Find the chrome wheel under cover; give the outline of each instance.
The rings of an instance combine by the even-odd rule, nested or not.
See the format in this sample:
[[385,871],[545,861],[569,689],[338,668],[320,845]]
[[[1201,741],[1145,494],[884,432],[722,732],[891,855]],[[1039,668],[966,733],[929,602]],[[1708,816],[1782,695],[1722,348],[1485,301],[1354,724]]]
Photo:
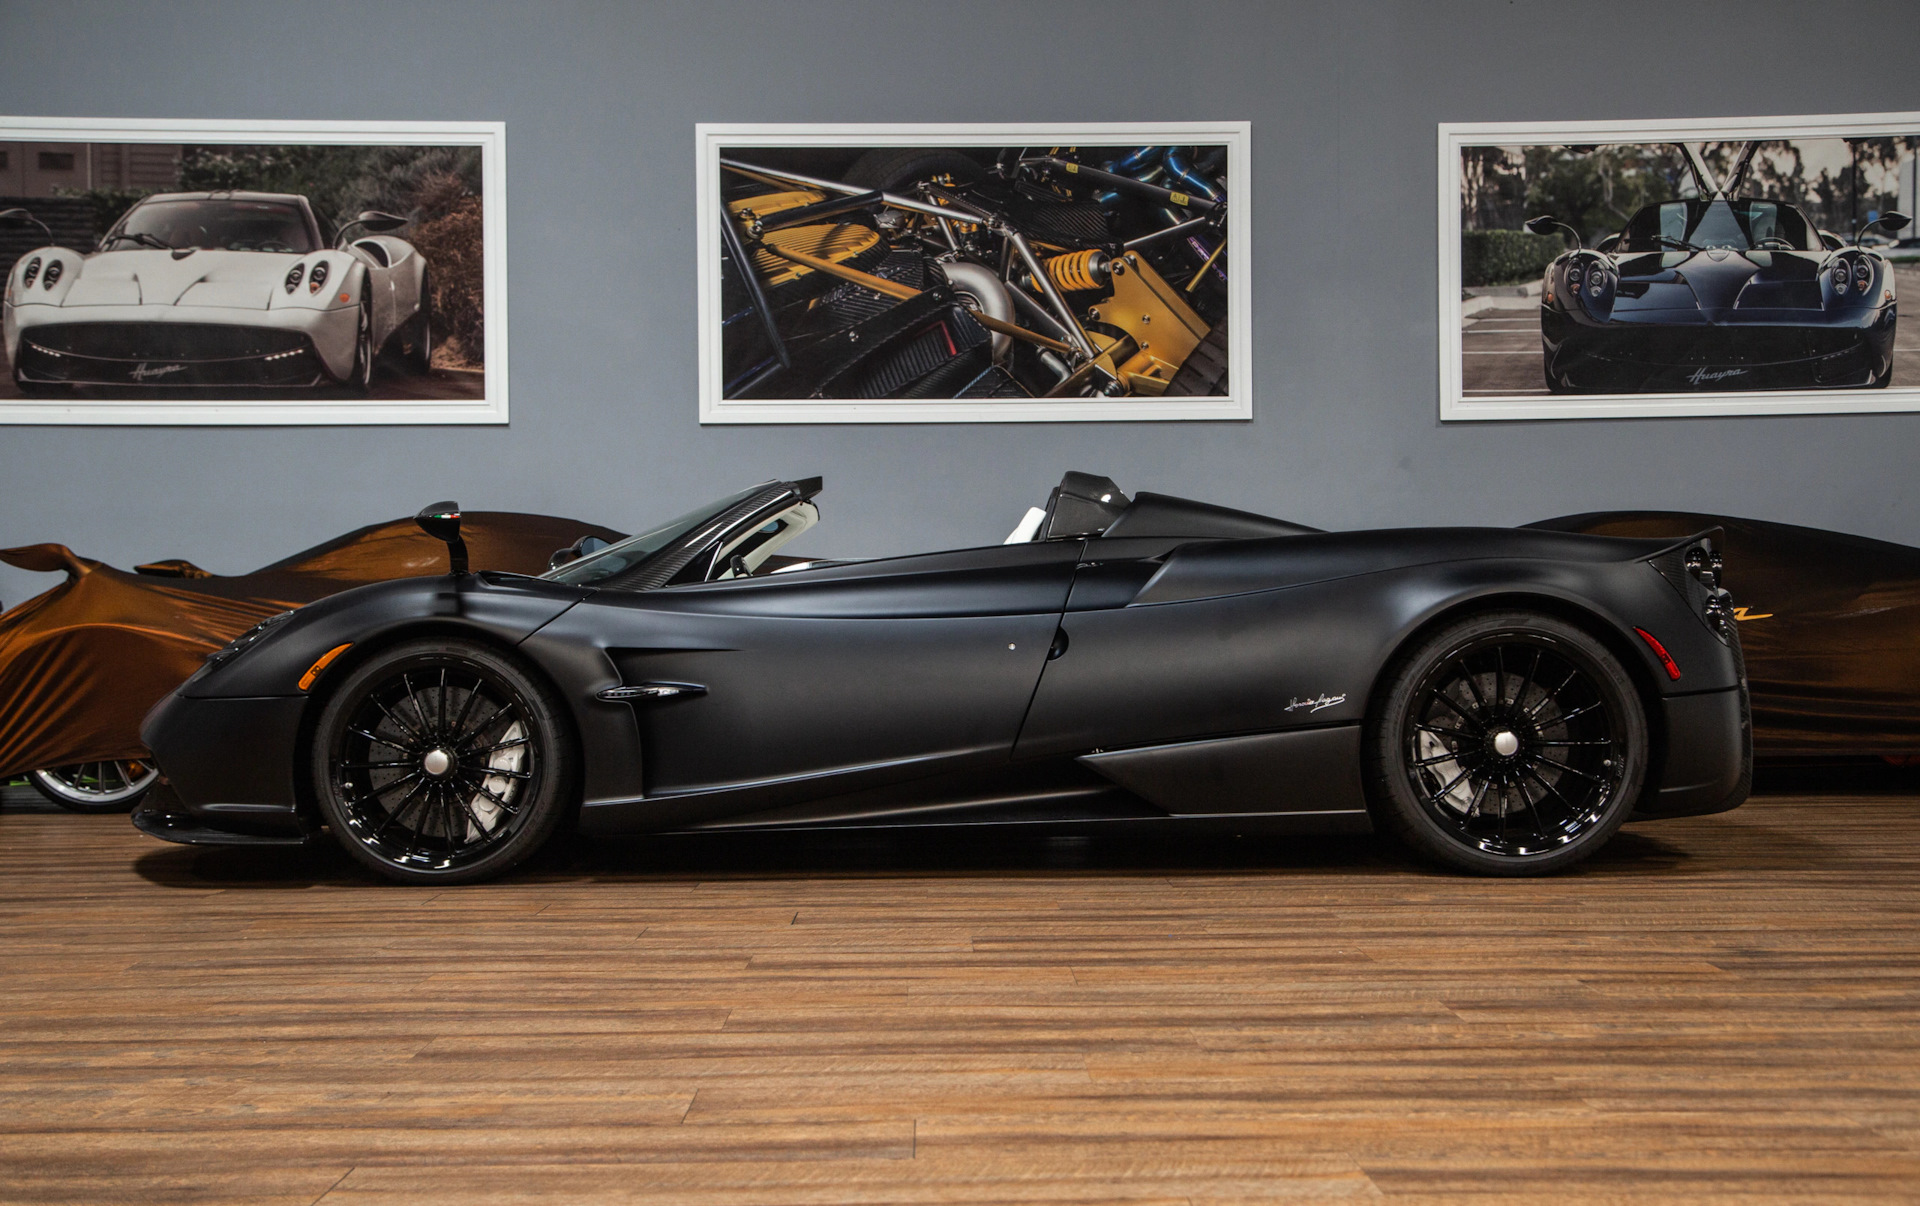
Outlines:
[[542,769],[528,704],[510,684],[485,668],[455,657],[407,663],[364,687],[335,737],[328,764],[329,780],[355,842],[397,867],[448,871],[480,861],[511,837],[526,821]]
[[1411,697],[1403,730],[1404,774],[1423,811],[1452,841],[1499,856],[1524,857],[1560,849],[1602,823],[1617,799],[1627,755],[1623,716],[1601,674],[1585,653],[1544,633],[1516,631],[1481,635],[1438,658]]
[[29,776],[40,790],[58,802],[85,807],[101,807],[130,803],[145,793],[158,778],[158,769],[152,762],[141,760],[102,760],[29,771]]

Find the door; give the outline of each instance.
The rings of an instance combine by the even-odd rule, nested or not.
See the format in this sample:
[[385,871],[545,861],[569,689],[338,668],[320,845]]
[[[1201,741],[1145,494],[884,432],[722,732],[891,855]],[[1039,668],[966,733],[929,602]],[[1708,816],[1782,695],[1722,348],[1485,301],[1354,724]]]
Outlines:
[[817,777],[824,795],[846,771],[896,769],[906,775],[1007,760],[1046,659],[1072,582],[1081,542],[1065,541],[931,554],[626,594],[605,590],[580,608],[627,684],[678,683],[694,690],[633,703],[642,740],[643,792],[649,797],[750,787]]

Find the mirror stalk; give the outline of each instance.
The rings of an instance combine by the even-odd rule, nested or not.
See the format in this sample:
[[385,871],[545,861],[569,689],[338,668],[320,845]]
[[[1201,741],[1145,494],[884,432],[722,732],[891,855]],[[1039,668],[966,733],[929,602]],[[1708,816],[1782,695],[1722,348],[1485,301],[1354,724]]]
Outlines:
[[423,531],[446,544],[449,552],[450,572],[455,576],[469,573],[469,560],[467,547],[461,535],[461,516],[459,504],[450,500],[432,504],[422,509],[415,517],[416,522]]

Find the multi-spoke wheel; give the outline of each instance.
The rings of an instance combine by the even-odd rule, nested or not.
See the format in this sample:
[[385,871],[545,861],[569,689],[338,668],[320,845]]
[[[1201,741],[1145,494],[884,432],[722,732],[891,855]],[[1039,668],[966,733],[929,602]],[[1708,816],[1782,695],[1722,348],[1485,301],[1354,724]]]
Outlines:
[[510,659],[481,644],[458,640],[415,641],[383,652],[348,676],[325,705],[315,730],[313,771],[317,798],[328,823],[349,853],[390,878],[404,882],[464,882],[500,874],[537,850],[550,837],[572,799],[573,757],[563,707],[549,689]]
[[68,810],[85,813],[113,813],[129,811],[159,777],[154,763],[143,760],[103,760],[28,771],[29,782],[41,795]]
[[1645,776],[1648,740],[1644,712],[1632,680],[1606,648],[1583,631],[1551,617],[1526,611],[1477,616],[1439,630],[1395,662],[1369,724],[1368,751],[1371,785],[1380,820],[1416,850],[1460,868],[1489,874],[1523,875],[1556,871],[1584,858],[1603,845],[1631,811]]

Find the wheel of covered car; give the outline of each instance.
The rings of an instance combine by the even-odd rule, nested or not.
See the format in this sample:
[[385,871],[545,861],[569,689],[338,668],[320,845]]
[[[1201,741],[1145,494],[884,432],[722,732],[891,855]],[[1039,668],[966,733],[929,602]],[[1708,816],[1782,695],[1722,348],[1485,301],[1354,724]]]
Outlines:
[[362,299],[359,307],[355,348],[355,356],[348,385],[354,392],[364,394],[370,391],[377,350],[373,340],[372,297],[366,281],[362,281]]
[[117,813],[130,811],[158,778],[158,769],[146,760],[103,760],[28,771],[29,782],[42,796],[68,810],[83,813]]
[[420,284],[419,309],[410,321],[407,335],[406,360],[408,367],[415,373],[424,375],[430,371],[433,339],[432,322],[432,284],[430,271],[423,268]]
[[1420,642],[1390,666],[1367,726],[1369,786],[1377,820],[1416,851],[1451,866],[1484,874],[1525,875],[1558,871],[1589,856],[1609,839],[1630,813],[1645,778],[1648,740],[1644,711],[1628,673],[1603,645],[1572,625],[1542,614],[1514,610],[1454,622]]
[[513,660],[480,643],[452,639],[415,641],[384,652],[348,675],[327,701],[316,724],[312,771],[316,797],[329,827],[351,855],[392,880],[417,883],[461,883],[501,874],[545,844],[571,803],[576,761],[563,706],[549,688]]

